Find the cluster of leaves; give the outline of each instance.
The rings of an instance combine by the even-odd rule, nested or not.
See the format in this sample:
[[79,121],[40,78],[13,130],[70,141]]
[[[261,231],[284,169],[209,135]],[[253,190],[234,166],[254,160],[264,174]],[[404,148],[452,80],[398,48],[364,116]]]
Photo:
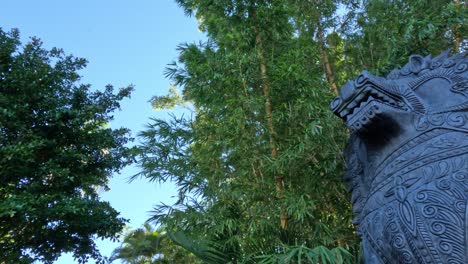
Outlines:
[[115,240],[126,222],[110,204],[99,200],[98,193],[100,188],[106,189],[109,177],[132,161],[132,156],[125,144],[130,140],[127,129],[111,129],[105,126],[112,118],[111,112],[119,108],[119,101],[130,95],[132,87],[123,88],[115,95],[110,85],[103,91],[90,91],[90,85],[78,84],[80,76],[77,72],[85,66],[86,60],[65,55],[62,50],[55,48],[49,51],[42,48],[40,40],[33,38],[27,45],[21,46],[18,31],[5,32],[0,29],[0,263],[31,263],[35,261],[51,263],[64,252],[72,252],[79,262],[86,262],[90,257],[104,262],[93,241],[97,237]]
[[342,25],[342,34],[347,38],[342,41],[349,70],[358,71],[365,69],[378,74],[385,74],[398,67],[405,64],[410,54],[435,55],[449,48],[457,52],[468,48],[466,37],[468,33],[468,27],[465,21],[468,14],[466,1],[448,0],[433,1],[429,0],[417,0],[413,1],[403,0],[386,1],[382,0],[363,0],[349,5],[348,19]]
[[[140,135],[139,161],[141,176],[153,181],[174,181],[178,187],[179,199],[175,204],[156,206],[152,220],[166,227],[173,240],[209,263],[357,263],[360,247],[351,222],[350,199],[340,180],[343,170],[341,153],[347,134],[343,126],[328,112],[328,103],[344,82],[357,76],[363,68],[377,73],[386,72],[405,62],[411,53],[438,53],[450,47],[464,49],[466,28],[462,21],[466,10],[458,1],[391,1],[375,0],[357,1],[349,0],[305,1],[176,0],[187,15],[195,15],[208,38],[207,43],[181,45],[179,60],[169,65],[166,74],[183,92],[183,99],[194,107],[196,115],[192,118],[154,119]],[[169,96],[153,98],[153,106],[174,106],[181,100],[173,90]]]
[[168,236],[167,232],[163,229],[154,229],[149,223],[145,223],[142,228],[131,230],[124,234],[122,245],[114,250],[110,259],[110,263],[116,260],[120,260],[124,263],[133,264],[159,264],[182,263],[187,263],[196,264],[201,262],[192,254],[191,254],[173,242]]

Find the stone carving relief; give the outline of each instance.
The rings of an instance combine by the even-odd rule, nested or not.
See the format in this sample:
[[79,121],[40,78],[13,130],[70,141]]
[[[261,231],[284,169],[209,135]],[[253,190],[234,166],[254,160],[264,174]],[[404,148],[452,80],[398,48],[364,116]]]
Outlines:
[[351,133],[345,154],[347,161],[347,172],[344,178],[352,194],[354,222],[363,241],[365,263],[468,263],[468,77],[468,61],[466,52],[452,56],[447,51],[436,57],[413,55],[402,69],[393,71],[385,78],[372,75],[364,71],[356,80],[346,83],[339,96],[331,102],[332,111],[345,121]]

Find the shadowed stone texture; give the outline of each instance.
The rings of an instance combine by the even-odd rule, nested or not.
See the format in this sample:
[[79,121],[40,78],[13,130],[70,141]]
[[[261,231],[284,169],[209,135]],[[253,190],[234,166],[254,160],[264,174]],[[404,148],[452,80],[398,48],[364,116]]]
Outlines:
[[468,126],[468,62],[466,52],[452,56],[447,51],[434,58],[414,55],[409,58],[409,63],[399,70],[394,70],[386,77],[378,77],[364,71],[358,78],[345,84],[338,97],[332,101],[331,106],[334,113],[345,121],[351,133],[345,154],[347,161],[347,172],[344,178],[352,194],[353,210],[356,215],[354,222],[363,241],[364,254],[366,263],[468,263]]

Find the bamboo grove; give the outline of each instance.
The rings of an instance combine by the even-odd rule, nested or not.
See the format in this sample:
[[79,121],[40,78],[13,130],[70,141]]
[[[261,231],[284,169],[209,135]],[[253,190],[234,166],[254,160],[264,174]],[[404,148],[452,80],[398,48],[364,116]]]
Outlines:
[[[467,3],[458,1],[389,1],[281,0],[259,1],[237,0],[177,0],[187,15],[196,17],[207,36],[207,42],[179,45],[179,59],[167,67],[166,75],[182,93],[183,100],[192,114],[167,120],[152,120],[145,131],[140,133],[139,160],[141,172],[137,177],[144,177],[152,181],[174,181],[178,189],[178,201],[173,205],[158,205],[150,219],[170,231],[175,241],[210,263],[358,263],[360,245],[351,222],[350,198],[340,179],[344,169],[342,151],[348,133],[328,111],[328,104],[346,80],[355,78],[363,68],[377,74],[384,74],[404,63],[409,54],[435,54],[450,48],[455,50],[466,49],[466,26],[463,22]],[[174,89],[169,96],[153,98],[154,107],[161,108],[181,102]],[[194,244],[200,246],[193,251]]]

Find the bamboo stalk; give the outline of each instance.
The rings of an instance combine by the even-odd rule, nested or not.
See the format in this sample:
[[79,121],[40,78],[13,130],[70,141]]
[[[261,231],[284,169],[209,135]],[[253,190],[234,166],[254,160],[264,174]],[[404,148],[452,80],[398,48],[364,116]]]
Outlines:
[[[258,55],[260,60],[260,73],[262,82],[261,83],[262,92],[265,99],[265,112],[268,130],[271,153],[272,158],[274,159],[278,158],[279,154],[275,137],[276,135],[272,117],[273,111],[270,94],[270,85],[268,76],[267,72],[266,61],[263,49],[263,42],[257,24],[255,23],[254,29],[255,31],[255,42],[257,50]],[[275,185],[277,197],[281,200],[284,196],[284,177],[278,173],[275,177]],[[288,223],[288,218],[285,212],[284,208],[281,208],[280,225],[282,229],[287,229]],[[255,10],[251,9],[251,15],[252,19],[256,22],[256,14]]]
[[[456,53],[460,52],[459,51],[460,44],[461,42],[460,25],[455,25],[453,29],[454,31],[455,39],[454,48],[454,52]],[[455,0],[455,5],[458,9],[460,6],[460,2],[459,0]]]
[[335,95],[338,95],[338,88],[335,81],[334,74],[332,70],[327,52],[323,35],[323,30],[320,24],[320,18],[318,18],[317,21],[317,36],[322,57],[322,61],[324,66],[327,79],[327,80]]

